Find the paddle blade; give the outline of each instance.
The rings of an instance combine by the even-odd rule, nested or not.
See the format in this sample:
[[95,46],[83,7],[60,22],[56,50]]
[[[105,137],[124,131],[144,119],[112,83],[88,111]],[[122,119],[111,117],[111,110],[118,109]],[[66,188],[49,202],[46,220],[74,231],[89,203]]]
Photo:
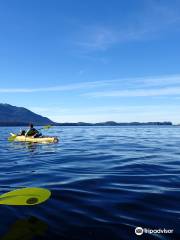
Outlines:
[[51,196],[51,192],[49,190],[41,188],[21,188],[23,189],[18,189],[1,195],[0,198],[0,204],[7,205],[25,205],[27,206],[39,204],[47,200]]
[[12,133],[9,135],[11,135],[8,139],[8,141],[14,141],[17,136],[17,135]]
[[52,127],[51,125],[47,125],[43,127],[43,129],[47,130]]

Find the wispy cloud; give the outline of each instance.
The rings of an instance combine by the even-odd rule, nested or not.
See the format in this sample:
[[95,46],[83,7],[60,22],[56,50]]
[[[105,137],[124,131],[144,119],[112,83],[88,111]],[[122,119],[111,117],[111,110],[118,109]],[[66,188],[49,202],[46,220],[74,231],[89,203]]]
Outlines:
[[80,82],[72,84],[63,85],[59,86],[46,87],[42,88],[0,88],[0,93],[27,93],[44,92],[51,92],[68,91],[79,90],[83,89],[96,88],[104,86],[107,86],[113,83],[109,80],[105,81],[98,81],[84,82]]
[[143,86],[148,86],[146,87],[152,86],[150,87],[155,86],[167,86],[180,85],[180,74],[172,74],[174,75],[170,75],[154,76],[150,76],[139,78],[134,78],[135,82],[141,84]]
[[146,77],[121,79],[112,80],[111,83],[111,90],[109,85],[108,88],[110,89],[103,89],[100,91],[87,92],[82,94],[83,96],[94,97],[92,98],[109,97],[142,97],[163,96],[175,96],[180,95],[180,74],[175,74],[177,75],[157,76]]
[[106,50],[114,44],[118,44],[124,42],[146,40],[153,39],[160,36],[163,32],[164,33],[171,31],[179,31],[180,21],[180,17],[179,13],[180,9],[180,5],[178,1],[174,2],[174,4],[163,1],[162,2],[158,1],[153,0],[149,1],[145,1],[145,4],[140,7],[136,14],[133,11],[132,17],[128,19],[128,22],[123,20],[123,18],[113,24],[103,24],[98,22],[95,24],[88,24],[80,27],[78,36],[75,41],[75,44],[85,51],[93,51],[98,50],[102,51]]
[[178,74],[175,75],[157,76],[142,77],[138,78],[121,79],[112,80],[112,88],[108,90],[102,89],[104,90],[98,91],[88,92],[83,94],[84,96],[93,97],[141,97],[162,96],[175,96],[180,95],[180,75]]
[[104,50],[110,45],[117,42],[117,35],[115,31],[113,31],[113,29],[107,27],[101,26],[87,26],[82,30],[84,37],[81,36],[81,39],[77,40],[76,43],[78,46],[84,49],[91,50],[95,50],[99,49],[100,50]]
[[[78,82],[59,86],[55,86],[40,88],[0,88],[0,93],[25,93],[48,92],[65,92],[72,91],[76,92],[81,91],[80,95],[81,94],[88,96],[95,97],[101,97],[120,96],[124,97],[129,96],[147,96],[170,95],[174,95],[179,94],[180,90],[180,74],[173,74],[175,75],[153,76],[138,77],[130,78],[119,78],[107,80],[92,81],[86,82]],[[86,92],[91,89],[98,90],[100,89],[100,91]]]
[[94,97],[146,97],[155,96],[180,95],[180,86],[179,88],[175,88],[175,87],[173,88],[168,88],[150,89],[143,89],[127,90],[113,91],[109,91],[93,92],[84,94],[85,96]]

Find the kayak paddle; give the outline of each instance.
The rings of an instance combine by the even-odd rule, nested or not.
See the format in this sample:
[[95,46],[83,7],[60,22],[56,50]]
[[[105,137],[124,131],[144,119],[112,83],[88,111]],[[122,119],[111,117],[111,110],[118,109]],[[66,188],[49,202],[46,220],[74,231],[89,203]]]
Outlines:
[[43,129],[47,130],[52,127],[51,125],[47,125],[43,127]]
[[52,193],[48,190],[43,188],[21,188],[23,189],[19,189],[8,192],[4,194],[0,195],[0,204],[7,205],[20,205],[27,206],[39,204],[45,201],[50,198],[51,194]]
[[50,125],[46,125],[41,128],[37,130],[43,130],[41,129],[47,130],[53,126]]

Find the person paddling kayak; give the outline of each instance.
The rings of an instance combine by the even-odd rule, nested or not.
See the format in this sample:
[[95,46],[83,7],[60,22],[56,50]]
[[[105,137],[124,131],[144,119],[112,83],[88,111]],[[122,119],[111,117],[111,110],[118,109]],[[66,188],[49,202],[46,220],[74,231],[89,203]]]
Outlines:
[[34,127],[32,123],[30,123],[29,126],[29,128],[25,134],[25,137],[34,137],[34,138],[42,136],[42,134],[36,129]]
[[[33,124],[30,124],[27,133],[25,130],[21,130],[19,134],[10,133],[11,136],[8,139],[8,141],[16,141],[23,142],[40,143],[56,143],[60,140],[56,137],[50,136],[43,136],[38,130],[34,128]],[[46,130],[50,128],[52,126],[48,125],[40,129],[46,129]]]

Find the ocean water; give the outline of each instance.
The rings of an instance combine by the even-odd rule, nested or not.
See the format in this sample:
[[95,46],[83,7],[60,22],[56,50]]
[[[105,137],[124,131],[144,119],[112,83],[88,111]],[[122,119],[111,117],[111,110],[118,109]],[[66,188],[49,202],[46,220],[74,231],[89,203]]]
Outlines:
[[[55,239],[68,240],[109,240],[164,239],[180,239],[180,127],[144,127],[55,127],[43,133],[60,137],[60,142],[56,144],[32,144],[13,142],[8,142],[7,138],[10,132],[17,132],[20,128],[0,128],[0,189],[3,193],[23,187],[43,187],[51,190],[52,194],[51,198],[43,204],[32,206],[12,206],[0,205],[0,239],[5,240]],[[171,229],[174,233],[143,233],[140,237],[135,234],[135,227],[140,227],[148,229]]]

